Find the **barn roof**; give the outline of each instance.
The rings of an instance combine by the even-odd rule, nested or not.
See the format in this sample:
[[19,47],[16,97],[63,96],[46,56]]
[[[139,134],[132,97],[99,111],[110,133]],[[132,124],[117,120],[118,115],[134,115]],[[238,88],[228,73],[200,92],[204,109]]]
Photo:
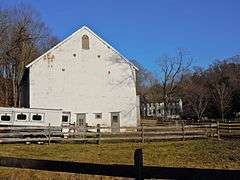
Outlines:
[[72,34],[56,45],[40,56],[36,59],[30,63],[26,65],[26,68],[29,68],[30,67],[38,61],[45,55],[52,51],[53,50],[57,48],[63,44],[67,41],[69,40],[76,34],[84,29],[85,29],[95,36],[97,38],[103,43],[111,49],[121,57],[128,63],[137,70],[139,69],[131,62],[125,57],[109,44],[100,37],[89,28],[86,26],[84,26]]

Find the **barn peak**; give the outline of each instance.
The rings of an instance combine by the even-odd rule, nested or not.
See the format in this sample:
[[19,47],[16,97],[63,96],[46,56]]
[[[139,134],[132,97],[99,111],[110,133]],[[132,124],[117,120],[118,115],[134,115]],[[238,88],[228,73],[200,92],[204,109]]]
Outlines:
[[114,48],[108,43],[104,40],[88,27],[85,25],[83,26],[79,29],[63,40],[53,47],[48,50],[48,51],[44,53],[40,56],[34,60],[30,63],[26,65],[26,68],[29,68],[30,67],[37,62],[45,55],[49,53],[63,44],[69,40],[74,36],[78,34],[80,31],[87,30],[89,32],[103,43],[106,45],[121,57],[128,63],[136,70],[137,70],[139,69],[124,56]]

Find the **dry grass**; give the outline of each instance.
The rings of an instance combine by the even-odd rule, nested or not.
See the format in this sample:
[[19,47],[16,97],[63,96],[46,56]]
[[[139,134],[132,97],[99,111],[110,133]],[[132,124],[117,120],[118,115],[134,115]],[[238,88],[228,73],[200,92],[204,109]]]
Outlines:
[[[40,145],[34,145],[36,144],[28,145],[22,144],[0,145],[0,156],[8,156],[59,160],[97,163],[112,164],[133,164],[133,153],[136,148],[143,148],[144,156],[144,165],[154,165],[172,167],[186,167],[209,168],[240,169],[240,141],[227,141],[205,140],[190,140],[188,141],[164,141],[156,143],[146,143],[142,144],[138,143],[128,143],[106,144],[97,145],[91,144],[62,144]],[[0,178],[13,179],[109,179],[111,178],[97,176],[72,174],[68,173],[58,173],[42,171],[7,168],[0,168]]]

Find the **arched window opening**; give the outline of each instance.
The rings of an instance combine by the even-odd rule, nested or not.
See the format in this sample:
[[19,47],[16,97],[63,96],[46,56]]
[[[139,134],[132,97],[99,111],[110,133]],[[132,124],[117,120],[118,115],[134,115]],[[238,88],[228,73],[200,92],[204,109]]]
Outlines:
[[89,49],[89,37],[87,35],[83,35],[82,38],[82,49]]

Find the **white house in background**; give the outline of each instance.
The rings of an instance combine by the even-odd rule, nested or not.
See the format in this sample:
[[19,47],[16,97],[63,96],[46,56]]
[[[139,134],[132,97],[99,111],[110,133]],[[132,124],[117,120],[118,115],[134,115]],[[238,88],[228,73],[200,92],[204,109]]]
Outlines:
[[67,116],[71,123],[75,123],[80,126],[90,125],[90,126],[99,124],[102,126],[111,126],[113,130],[119,130],[119,126],[137,126],[139,122],[139,99],[136,94],[136,72],[137,68],[115,49],[92,31],[88,27],[84,26],[35,60],[26,66],[27,70],[23,80],[25,81],[22,93],[22,107],[53,109],[63,109],[63,117],[65,121]]

